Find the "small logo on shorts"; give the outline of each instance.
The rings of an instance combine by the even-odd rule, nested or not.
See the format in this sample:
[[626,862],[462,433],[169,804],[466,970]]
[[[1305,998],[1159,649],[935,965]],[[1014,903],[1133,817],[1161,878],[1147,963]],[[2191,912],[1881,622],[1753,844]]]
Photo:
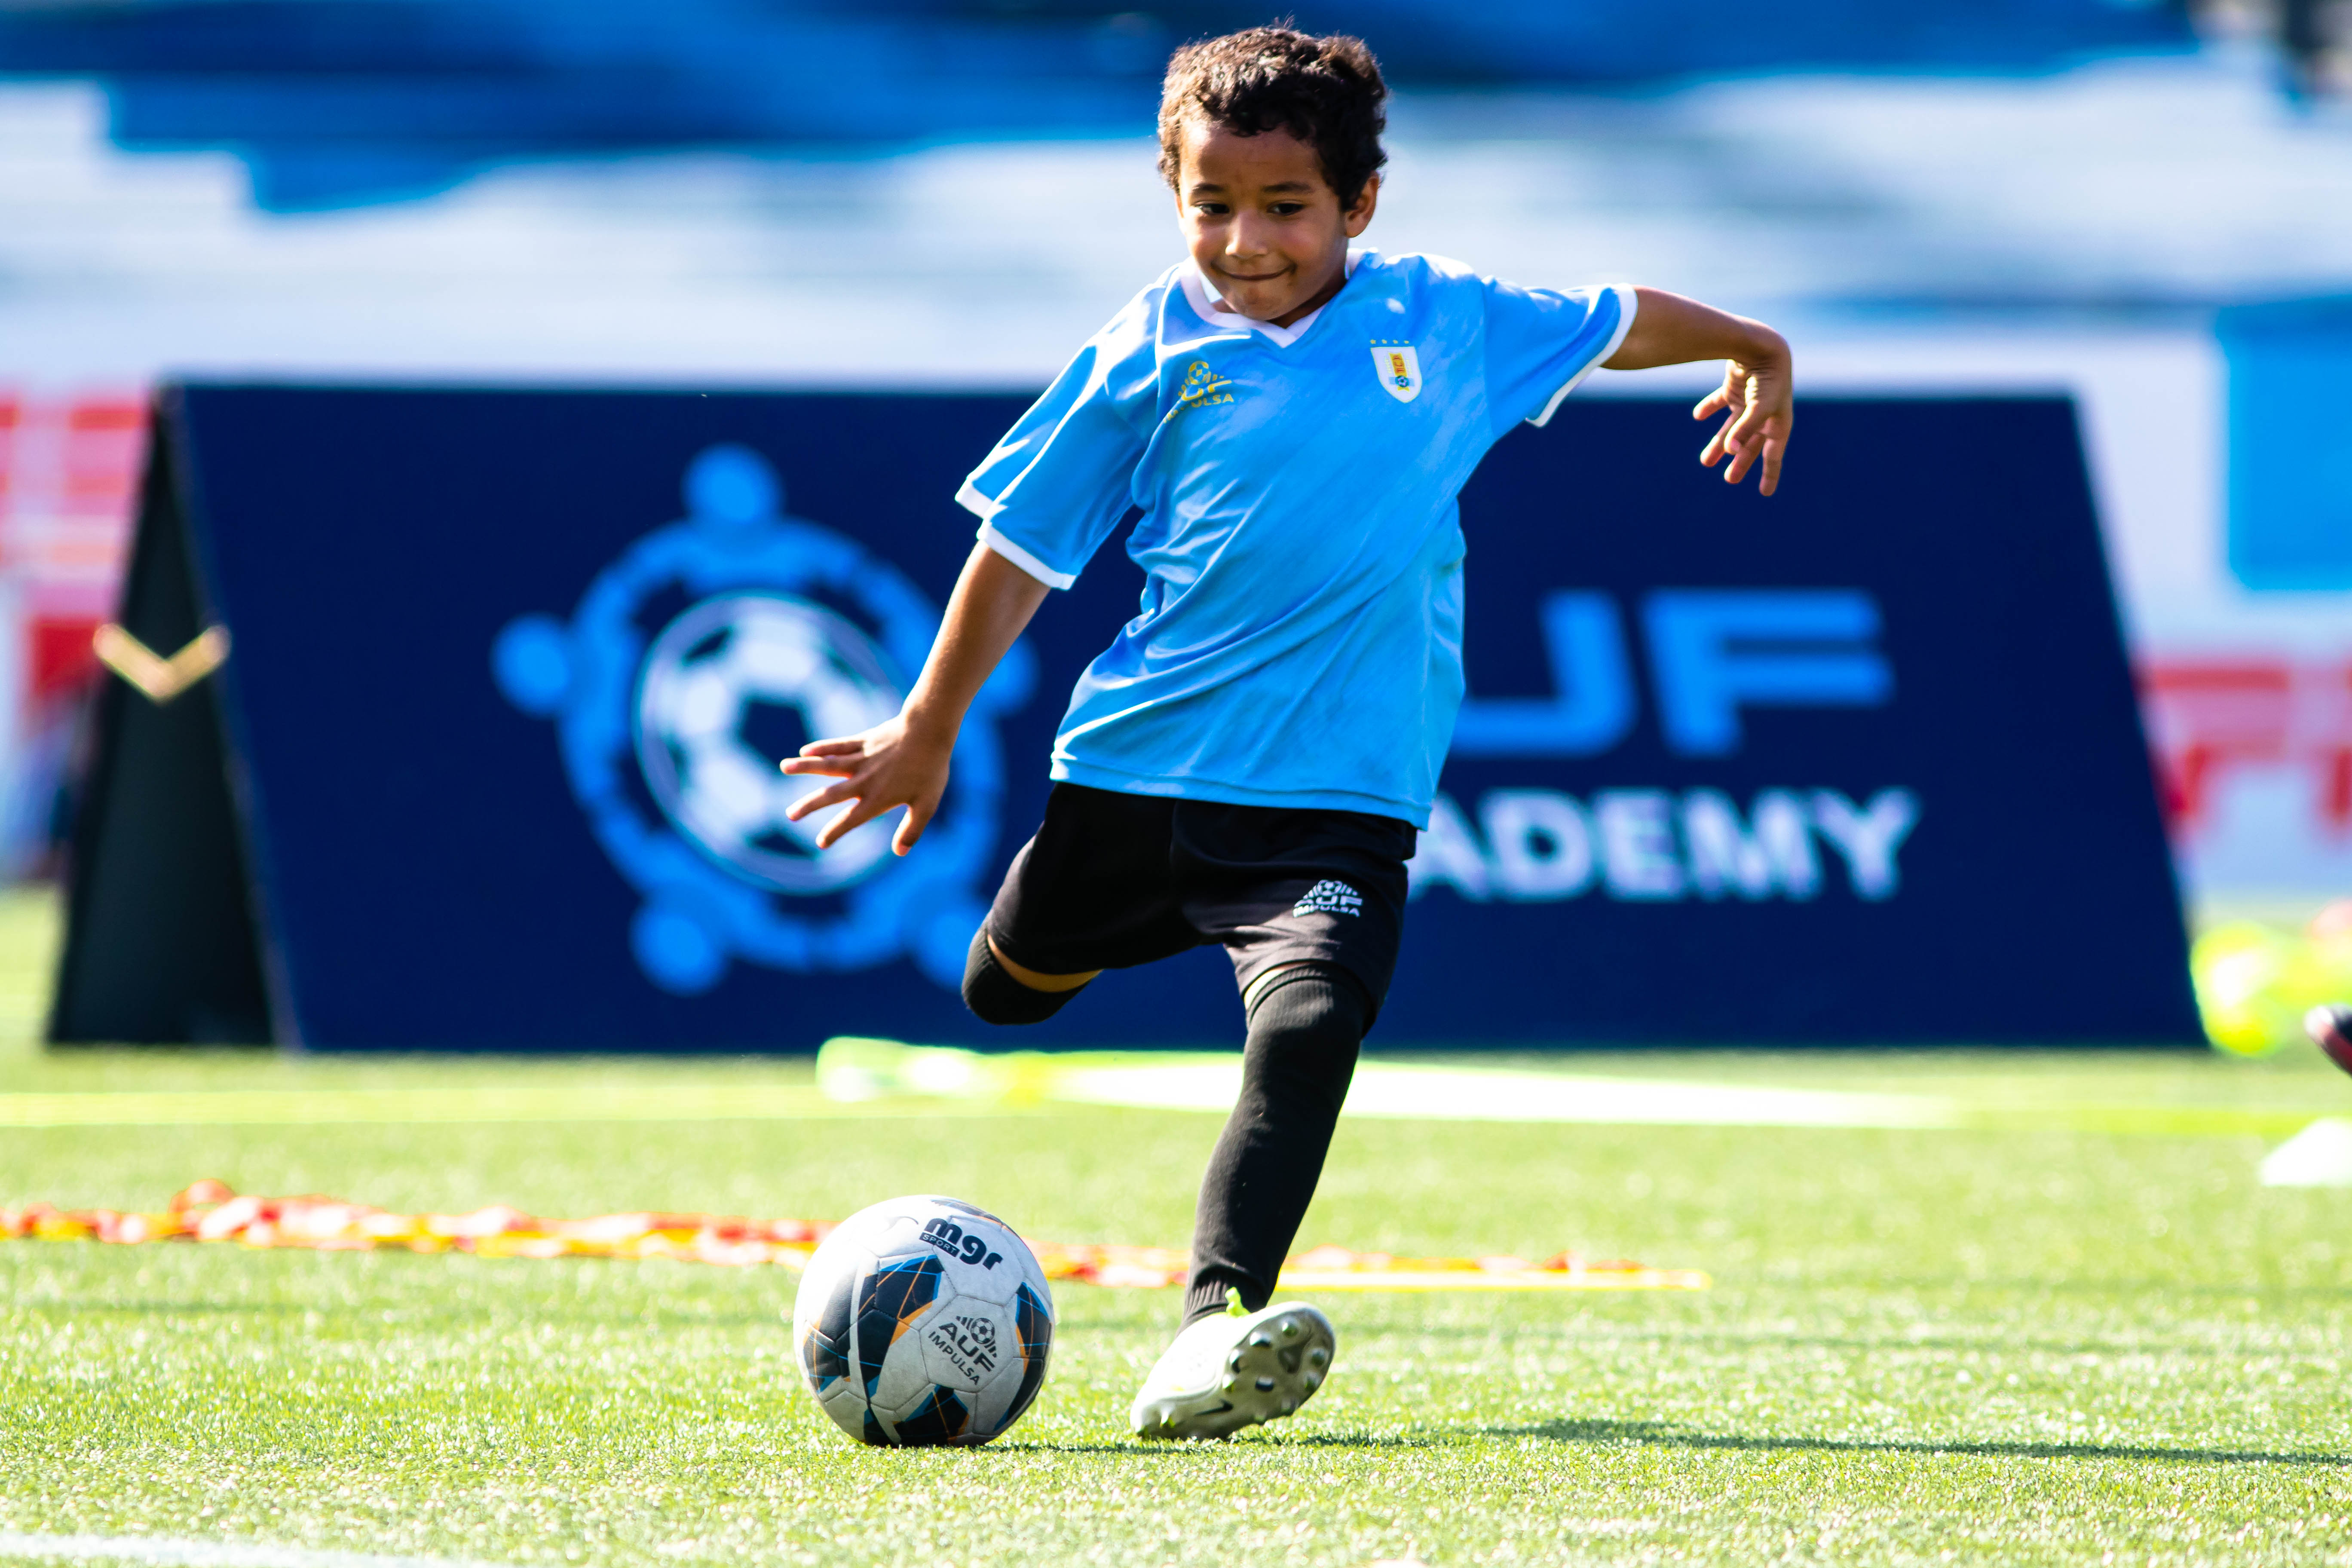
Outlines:
[[1295,917],[1317,913],[1360,916],[1363,901],[1361,894],[1347,883],[1334,879],[1324,879],[1317,883],[1305,893],[1291,911]]

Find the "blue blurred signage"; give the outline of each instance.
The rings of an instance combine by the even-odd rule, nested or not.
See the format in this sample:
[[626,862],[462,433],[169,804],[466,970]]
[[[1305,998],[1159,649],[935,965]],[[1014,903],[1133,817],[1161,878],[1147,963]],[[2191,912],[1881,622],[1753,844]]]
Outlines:
[[[950,137],[1149,133],[1167,52],[1178,42],[1264,23],[1282,10],[1203,0],[1138,9],[1124,0],[928,0],[919,6],[789,0],[744,6],[703,0],[43,0],[0,7],[0,74],[97,77],[110,88],[112,135],[131,149],[224,148],[247,160],[262,206],[310,208],[424,195],[505,161],[668,148],[896,147]],[[1916,0],[1902,5],[1822,0],[1763,8],[1726,0],[1656,0],[1636,6],[1587,0],[1503,0],[1470,8],[1439,0],[1355,0],[1299,8],[1297,26],[1365,36],[1397,81],[1412,84],[1622,83],[1793,69],[2047,70],[2100,53],[2188,50],[2194,40],[2179,7],[2134,0]]]
[[2352,354],[2352,296],[2231,308],[2220,313],[2219,332],[2228,366],[2228,559],[2233,575],[2249,589],[2288,592],[2352,590],[2352,433],[2335,408],[2344,365]]
[[[1214,951],[1106,978],[1041,1030],[992,1031],[962,1012],[955,988],[965,942],[1045,796],[1045,756],[1069,681],[1132,610],[1140,576],[1113,550],[1045,607],[973,713],[938,825],[904,861],[870,828],[821,855],[780,809],[804,787],[774,773],[775,757],[891,712],[920,663],[972,530],[948,498],[1025,400],[991,396],[427,392],[193,386],[166,403],[200,599],[236,640],[218,688],[278,1033],[317,1047],[804,1049],[838,1032],[996,1044],[1213,1042],[1240,1027],[1229,972]],[[2030,401],[1810,402],[1784,493],[1765,501],[1698,468],[1685,414],[1649,402],[1589,402],[1501,444],[1468,489],[1470,700],[1418,859],[1404,963],[1376,1041],[1390,1046],[1514,1041],[2158,1042],[2198,1039],[2178,907],[2069,406]],[[1916,463],[1922,430],[1966,463],[1933,472]]]

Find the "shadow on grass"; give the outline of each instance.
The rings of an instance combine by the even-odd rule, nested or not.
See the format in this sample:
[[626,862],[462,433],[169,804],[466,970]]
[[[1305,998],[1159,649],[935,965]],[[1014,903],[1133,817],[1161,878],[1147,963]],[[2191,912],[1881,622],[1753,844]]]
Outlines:
[[2136,1460],[2227,1464],[2256,1463],[2352,1468],[2352,1456],[2326,1453],[2037,1442],[1949,1442],[1842,1439],[1709,1434],[1678,1429],[1663,1423],[1591,1418],[1557,1420],[1519,1426],[1478,1428],[1475,1435],[1490,1437],[1534,1437],[1571,1444],[1630,1443],[1702,1449],[1767,1452],[1892,1453],[1938,1456]]
[[[2248,1353],[2241,1347],[2171,1340],[2154,1332],[2138,1339],[2026,1339],[2000,1333],[1995,1326],[1978,1335],[1920,1336],[1901,1332],[1878,1335],[1811,1333],[1711,1328],[1686,1330],[1623,1330],[1611,1325],[1579,1325],[1579,1336],[1586,1345],[1645,1345],[1723,1352],[1786,1350],[1833,1349],[1874,1352],[1974,1352],[2002,1355],[2040,1353],[2057,1356],[2160,1354],[2185,1359],[2241,1360]],[[1458,1328],[1447,1326],[1388,1330],[1396,1337],[1454,1340],[1471,1343],[1508,1342],[1513,1336],[1514,1325],[1490,1324]],[[2285,1358],[2302,1352],[2276,1352]]]
[[1086,1455],[1152,1458],[1178,1458],[1222,1449],[1223,1444],[1117,1442],[1059,1442],[1042,1440],[1011,1442],[1000,1440],[962,1451],[979,1455],[996,1454],[1038,1455]]
[[1323,1448],[1358,1450],[1429,1448],[1460,1442],[1472,1434],[1400,1436],[1355,1433],[1293,1433],[1251,1427],[1223,1440],[1102,1442],[998,1441],[968,1451],[978,1453],[1090,1455],[1133,1458],[1178,1458],[1260,1453],[1272,1449]]

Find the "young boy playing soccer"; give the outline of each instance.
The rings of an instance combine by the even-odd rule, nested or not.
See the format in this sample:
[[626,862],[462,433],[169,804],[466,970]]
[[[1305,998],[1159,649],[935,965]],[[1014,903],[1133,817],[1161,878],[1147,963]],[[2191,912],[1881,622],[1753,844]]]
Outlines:
[[818,845],[903,805],[894,847],[906,854],[940,802],[962,714],[1050,588],[1067,587],[1131,506],[1142,511],[1127,548],[1148,576],[1139,613],[1079,679],[1055,745],[1045,823],[1016,858],[970,953],[963,995],[992,1024],[1037,1023],[1054,1015],[1103,970],[1142,964],[1212,942],[1230,951],[1248,1021],[1242,1091],[1201,1186],[1183,1328],[1135,1398],[1131,1425],[1145,1437],[1213,1437],[1290,1413],[1322,1383],[1336,1346],[1330,1322],[1306,1303],[1265,1304],[1317,1183],[1357,1057],[1394,971],[1416,830],[1425,825],[1461,698],[1462,538],[1454,498],[1486,449],[1522,420],[1540,425],[1590,370],[1723,360],[1727,373],[1695,416],[1727,415],[1700,459],[1773,490],[1791,424],[1790,350],[1770,329],[1666,293],[1620,287],[1559,292],[1507,285],[1437,258],[1349,249],[1375,215],[1386,87],[1362,42],[1262,27],[1185,47],[1171,59],[1160,113],[1161,160],[1190,251],[1085,345],[958,494],[982,523],[929,659],[898,716],[858,736],[812,742],[783,771],[839,780],[793,805],[793,818],[845,801]]

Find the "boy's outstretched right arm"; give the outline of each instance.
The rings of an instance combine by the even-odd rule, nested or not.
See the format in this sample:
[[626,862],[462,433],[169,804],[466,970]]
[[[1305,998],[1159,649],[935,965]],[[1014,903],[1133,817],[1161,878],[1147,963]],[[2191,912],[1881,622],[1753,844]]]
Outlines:
[[785,814],[794,822],[842,800],[853,803],[824,826],[815,842],[826,849],[853,829],[895,807],[908,808],[893,839],[893,850],[903,857],[919,840],[945,793],[955,739],[971,703],[1049,592],[1048,586],[983,544],[976,544],[961,572],[930,653],[899,714],[856,736],[814,741],[780,764],[786,774],[831,776],[839,781],[794,802]]

